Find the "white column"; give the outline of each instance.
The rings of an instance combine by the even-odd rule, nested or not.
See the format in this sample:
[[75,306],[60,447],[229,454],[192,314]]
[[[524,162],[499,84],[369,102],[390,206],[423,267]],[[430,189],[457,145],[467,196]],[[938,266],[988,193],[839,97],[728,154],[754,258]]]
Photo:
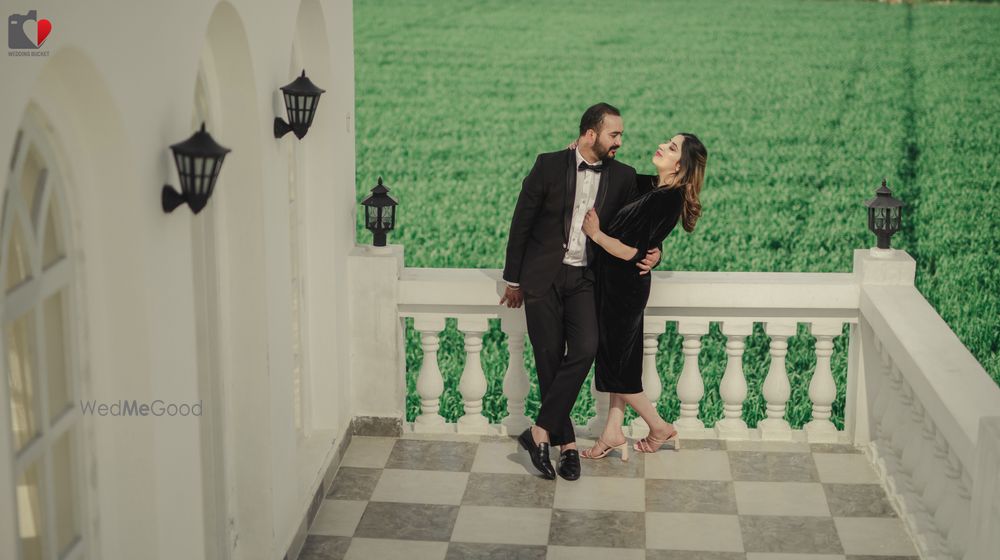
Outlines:
[[790,425],[784,417],[791,390],[787,372],[785,358],[788,346],[787,339],[796,333],[796,323],[789,321],[765,323],[765,331],[771,338],[770,347],[771,363],[763,387],[763,392],[766,402],[766,418],[760,421],[759,426],[762,440],[791,440],[792,435]]
[[507,400],[508,415],[501,421],[508,434],[518,434],[528,427],[531,423],[530,419],[525,416],[525,401],[530,389],[528,376],[524,366],[524,353],[526,330],[525,318],[522,310],[503,308],[501,312],[501,328],[506,332],[508,339],[509,362],[503,384],[503,390]]
[[813,404],[812,411],[812,420],[806,424],[805,429],[807,437],[810,442],[818,442],[833,443],[838,441],[839,432],[830,420],[833,402],[836,398],[836,389],[831,366],[831,357],[833,349],[833,338],[841,334],[842,330],[842,324],[837,322],[814,322],[811,326],[812,333],[816,338],[816,354],[817,358],[816,367],[809,386],[809,397]]
[[437,354],[439,347],[439,334],[444,328],[446,319],[442,316],[430,315],[420,315],[414,317],[414,328],[421,334],[421,345],[423,352],[423,359],[416,383],[416,387],[421,403],[421,413],[415,420],[414,431],[423,432],[440,432],[445,430],[446,426],[444,418],[439,414],[440,398],[444,388],[443,379],[438,365]]
[[[644,317],[643,343],[642,381],[644,396],[652,403],[655,409],[662,392],[662,382],[656,364],[656,359],[658,347],[658,339],[665,329],[666,320],[662,318],[656,318]],[[636,438],[646,437],[649,432],[649,425],[640,417],[635,417],[631,423],[631,437]]]
[[465,344],[466,360],[458,388],[462,396],[464,407],[464,415],[459,419],[457,428],[459,433],[480,433],[484,434],[489,432],[489,422],[482,413],[483,407],[483,399],[488,387],[481,363],[482,337],[488,329],[488,321],[486,316],[459,316],[458,321],[458,329],[465,334]]
[[722,333],[727,336],[726,351],[728,358],[723,377],[720,383],[720,395],[724,402],[724,417],[715,426],[717,436],[721,439],[740,440],[749,439],[749,432],[746,422],[742,419],[743,406],[747,396],[747,385],[743,365],[743,359],[746,337],[752,334],[753,328],[753,323],[749,321],[725,321],[722,325]]
[[678,324],[678,331],[684,338],[683,344],[684,362],[682,372],[677,385],[677,392],[680,403],[680,416],[675,423],[678,429],[704,429],[704,423],[698,417],[700,401],[704,395],[704,384],[698,364],[698,357],[702,346],[701,337],[709,332],[709,321],[681,320]]

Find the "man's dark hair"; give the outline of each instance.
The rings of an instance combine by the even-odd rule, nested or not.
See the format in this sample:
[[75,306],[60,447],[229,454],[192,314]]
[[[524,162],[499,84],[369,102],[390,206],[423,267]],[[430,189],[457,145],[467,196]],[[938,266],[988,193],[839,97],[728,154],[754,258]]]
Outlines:
[[619,110],[615,107],[609,104],[601,102],[589,107],[582,116],[580,124],[580,136],[583,136],[587,130],[592,129],[599,134],[601,125],[606,115],[620,116]]

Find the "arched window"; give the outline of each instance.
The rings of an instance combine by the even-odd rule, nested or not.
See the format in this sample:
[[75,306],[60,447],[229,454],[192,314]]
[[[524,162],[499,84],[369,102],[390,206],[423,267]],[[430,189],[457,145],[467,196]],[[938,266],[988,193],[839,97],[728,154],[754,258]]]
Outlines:
[[79,365],[73,336],[75,296],[72,289],[73,263],[68,250],[69,232],[65,201],[54,154],[37,127],[28,122],[18,133],[9,167],[2,211],[2,235],[0,239],[0,275],[3,285],[0,308],[4,378],[8,399],[10,426],[14,456],[14,476],[19,560],[78,558],[83,556],[80,487],[80,407],[76,406],[79,396]]

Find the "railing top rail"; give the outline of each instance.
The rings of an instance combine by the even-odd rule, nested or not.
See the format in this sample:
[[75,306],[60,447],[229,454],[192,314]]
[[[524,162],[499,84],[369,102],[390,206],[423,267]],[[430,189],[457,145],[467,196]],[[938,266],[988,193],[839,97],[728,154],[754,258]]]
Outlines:
[[[768,317],[803,317],[841,318],[846,321],[856,321],[858,302],[859,284],[854,273],[719,272],[677,271],[657,271],[653,273],[651,294],[647,305],[648,313],[685,316],[695,309],[701,316]],[[497,306],[503,286],[500,269],[405,268],[400,275],[399,298],[400,310],[411,309],[415,306]]]

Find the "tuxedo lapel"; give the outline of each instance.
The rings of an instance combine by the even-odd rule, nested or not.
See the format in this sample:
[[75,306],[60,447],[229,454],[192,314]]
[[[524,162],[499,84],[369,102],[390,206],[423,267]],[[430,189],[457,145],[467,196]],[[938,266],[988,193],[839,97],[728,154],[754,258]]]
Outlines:
[[566,173],[565,196],[563,208],[563,222],[564,242],[567,246],[569,242],[569,235],[572,218],[572,212],[575,201],[576,181],[577,173],[576,164],[575,151],[571,150],[567,150],[568,158]]
[[613,171],[612,167],[609,162],[604,164],[604,169],[600,175],[600,179],[597,199],[595,205],[596,210],[600,214],[612,183],[611,178]]

